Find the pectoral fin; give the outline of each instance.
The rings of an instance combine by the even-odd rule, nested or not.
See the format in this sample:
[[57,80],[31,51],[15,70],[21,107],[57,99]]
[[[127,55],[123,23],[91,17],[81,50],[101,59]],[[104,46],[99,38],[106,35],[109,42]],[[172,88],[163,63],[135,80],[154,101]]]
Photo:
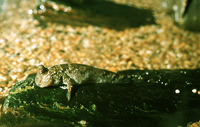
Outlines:
[[66,96],[68,100],[69,102],[71,98],[71,91],[72,87],[71,83],[68,83],[67,86],[68,91],[66,95]]
[[69,102],[71,98],[72,84],[73,80],[69,78],[69,77],[65,75],[64,77],[63,75],[63,85],[64,83],[67,87],[67,92],[66,96]]

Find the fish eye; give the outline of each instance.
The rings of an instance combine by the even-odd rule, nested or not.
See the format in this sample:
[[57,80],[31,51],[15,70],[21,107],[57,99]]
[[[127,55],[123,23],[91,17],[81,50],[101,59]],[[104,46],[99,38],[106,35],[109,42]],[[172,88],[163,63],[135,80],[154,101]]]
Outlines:
[[39,73],[41,74],[45,74],[45,71],[44,70],[40,70]]
[[44,74],[49,70],[47,68],[42,65],[39,65],[38,67],[38,71],[40,74]]

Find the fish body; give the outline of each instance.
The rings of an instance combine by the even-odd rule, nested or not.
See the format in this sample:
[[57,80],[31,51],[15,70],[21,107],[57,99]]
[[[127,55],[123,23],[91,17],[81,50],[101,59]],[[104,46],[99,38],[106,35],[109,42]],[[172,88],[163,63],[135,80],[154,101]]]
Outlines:
[[67,95],[68,100],[70,100],[71,96],[71,90],[74,85],[90,84],[113,83],[119,84],[122,83],[130,82],[130,80],[127,76],[122,74],[118,74],[113,72],[102,69],[99,69],[91,66],[80,64],[68,63],[70,64],[62,64],[53,66],[48,68],[42,65],[39,65],[38,67],[38,71],[35,79],[36,85],[42,88],[52,86],[57,86],[66,85],[68,90]]

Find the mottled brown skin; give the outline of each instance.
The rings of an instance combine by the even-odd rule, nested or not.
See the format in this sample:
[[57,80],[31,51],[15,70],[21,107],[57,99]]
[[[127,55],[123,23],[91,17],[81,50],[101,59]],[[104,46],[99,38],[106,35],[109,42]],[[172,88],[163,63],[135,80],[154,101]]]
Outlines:
[[57,65],[47,68],[42,65],[39,65],[38,67],[38,71],[35,79],[36,85],[37,85],[42,88],[51,86],[55,86],[66,85],[68,90],[67,95],[68,100],[70,100],[71,96],[71,90],[73,85],[89,84],[89,83],[93,84],[108,83],[123,83],[128,81],[126,76],[105,70],[96,68],[95,67],[79,64],[60,64],[62,65]]

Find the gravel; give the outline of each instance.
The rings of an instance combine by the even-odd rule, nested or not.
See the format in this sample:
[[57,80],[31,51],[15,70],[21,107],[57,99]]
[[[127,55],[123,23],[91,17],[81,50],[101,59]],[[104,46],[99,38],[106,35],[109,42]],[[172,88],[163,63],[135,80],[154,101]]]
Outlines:
[[40,27],[38,21],[32,17],[31,12],[35,5],[36,0],[29,1],[23,0],[8,0],[10,1],[5,1],[4,6],[0,13],[0,75],[0,98],[7,96],[9,89],[15,82],[23,80],[31,73],[36,73],[38,64],[43,64],[47,66],[69,62],[85,64],[116,72],[116,71],[128,69],[192,69],[200,67],[200,33],[195,33],[183,30],[176,25],[174,23],[170,16],[159,6],[159,0],[149,0],[147,3],[146,0],[114,0],[119,3],[144,9],[152,9],[156,24],[151,24],[133,28],[127,28],[123,30],[118,30],[95,26],[94,25],[82,26],[74,26],[51,23],[47,23],[47,27]]

